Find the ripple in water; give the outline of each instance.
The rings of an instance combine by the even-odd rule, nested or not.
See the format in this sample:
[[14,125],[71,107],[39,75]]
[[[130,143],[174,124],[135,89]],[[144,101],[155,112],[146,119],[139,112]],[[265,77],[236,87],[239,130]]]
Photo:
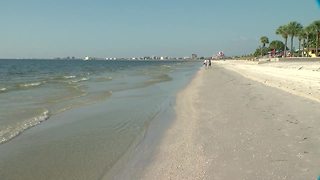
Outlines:
[[45,81],[41,82],[34,82],[26,83],[18,84],[17,86],[21,88],[27,88],[36,87],[41,85],[46,82],[43,82]]

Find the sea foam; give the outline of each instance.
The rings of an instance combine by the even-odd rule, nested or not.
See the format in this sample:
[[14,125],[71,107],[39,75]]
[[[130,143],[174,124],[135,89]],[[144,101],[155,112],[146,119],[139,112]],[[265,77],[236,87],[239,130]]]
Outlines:
[[17,125],[13,127],[11,126],[6,127],[0,130],[0,144],[4,143],[14,138],[19,135],[26,130],[37,125],[46,120],[50,117],[50,114],[48,110],[46,110],[39,114],[39,115],[16,124]]
[[72,79],[77,77],[73,75],[72,75],[68,76],[62,76],[66,79]]
[[83,78],[75,80],[72,80],[71,83],[75,83],[85,81],[87,81],[91,78],[85,77],[83,77]]
[[43,83],[41,82],[33,82],[31,83],[26,83],[20,84],[17,86],[24,88],[34,87],[39,86]]
[[7,88],[0,88],[0,93],[3,92],[7,91]]

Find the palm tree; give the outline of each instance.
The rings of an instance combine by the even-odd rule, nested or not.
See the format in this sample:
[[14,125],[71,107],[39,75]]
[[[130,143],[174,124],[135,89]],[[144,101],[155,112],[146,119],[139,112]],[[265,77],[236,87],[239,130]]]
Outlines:
[[273,50],[274,49],[276,51],[283,50],[285,45],[284,44],[283,42],[278,40],[273,40],[275,41],[270,42],[269,47],[269,49]]
[[312,33],[313,35],[313,25],[312,24],[304,28],[304,30],[306,37],[307,52],[307,57],[309,57],[309,53],[310,43],[310,37]]
[[292,36],[291,37],[291,56],[293,53],[293,43],[294,37],[298,35],[299,31],[301,31],[302,28],[303,30],[303,26],[299,23],[295,21],[292,21],[294,22],[290,22],[287,26],[288,30],[288,35]]
[[316,33],[316,55],[318,58],[319,54],[318,51],[319,47],[319,43],[320,29],[320,20],[316,20],[318,21],[314,21],[311,26],[312,26],[313,32]]
[[284,50],[284,57],[286,57],[287,42],[288,36],[288,29],[286,25],[284,25],[280,26],[276,31],[276,34],[280,35],[284,38],[285,42],[284,45],[285,43]]
[[[266,45],[267,43],[268,45],[269,41],[268,37],[264,36],[263,35],[260,39],[260,41],[262,44],[262,48],[264,49]],[[263,52],[261,48],[261,56],[263,56]]]
[[303,48],[304,48],[305,42],[306,37],[306,33],[304,29],[301,29],[298,34],[299,46],[299,56],[303,56],[304,54],[304,49],[302,51],[301,50],[301,42],[304,42],[302,44]]
[[263,35],[260,39],[260,43],[261,42],[263,46],[261,47],[265,47],[267,43],[268,45],[269,41],[268,37],[264,36]]

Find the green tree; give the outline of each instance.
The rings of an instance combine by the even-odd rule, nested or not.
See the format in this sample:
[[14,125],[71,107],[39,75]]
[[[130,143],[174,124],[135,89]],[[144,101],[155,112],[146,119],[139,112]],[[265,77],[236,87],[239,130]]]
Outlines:
[[310,38],[313,34],[313,28],[312,24],[304,28],[304,32],[306,36],[306,42],[305,46],[307,47],[307,57],[309,57],[309,50],[311,42],[310,43]]
[[263,35],[260,39],[261,44],[262,42],[262,46],[261,49],[262,47],[261,52],[261,56],[263,56],[264,55],[263,50],[263,48],[264,50],[267,43],[268,45],[269,41],[268,37],[264,36]]
[[271,42],[269,46],[270,51],[271,50],[275,49],[276,51],[280,51],[284,49],[285,49],[285,45],[282,41],[276,40],[275,40]]
[[[303,56],[304,55],[305,41],[307,37],[307,35],[305,31],[305,29],[301,29],[299,33],[298,32],[299,47],[299,56]],[[302,52],[301,50],[301,45],[303,48]]]
[[290,51],[291,49],[291,56],[293,53],[293,43],[294,37],[296,37],[303,28],[303,26],[299,23],[295,21],[291,22],[287,25],[288,34],[291,38],[291,46]]
[[319,52],[318,51],[319,47],[319,43],[320,27],[320,20],[316,20],[318,21],[314,21],[311,25],[312,29],[314,34],[316,34],[316,41],[315,39],[316,45],[316,56],[319,56]]
[[255,57],[261,56],[262,53],[263,55],[267,54],[269,49],[268,48],[264,48],[258,47],[260,48],[257,48],[253,54],[254,58]]
[[286,25],[283,25],[277,28],[279,29],[276,30],[276,34],[280,35],[284,38],[285,42],[284,44],[285,44],[283,51],[284,51],[284,55],[286,58],[286,49],[287,45],[288,33],[288,29]]
[[269,41],[268,37],[264,36],[263,35],[260,39],[260,43],[261,42],[263,46],[261,47],[265,47],[267,43],[268,45]]

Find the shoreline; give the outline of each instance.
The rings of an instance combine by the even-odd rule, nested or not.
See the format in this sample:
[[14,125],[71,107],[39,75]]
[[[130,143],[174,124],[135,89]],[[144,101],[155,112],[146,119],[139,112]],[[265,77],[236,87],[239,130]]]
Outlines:
[[[274,179],[313,179],[319,175],[317,167],[320,162],[320,154],[317,150],[320,146],[320,133],[316,130],[320,127],[320,123],[316,120],[320,118],[320,104],[300,96],[296,96],[257,80],[253,81],[250,77],[259,74],[261,78],[270,78],[270,75],[261,73],[267,68],[279,74],[279,69],[292,73],[306,71],[319,72],[312,68],[304,65],[301,70],[299,64],[285,62],[285,66],[279,63],[254,64],[250,62],[214,62],[212,68],[200,68],[178,92],[161,105],[162,109],[147,126],[146,132],[141,134],[124,154],[108,172],[102,171],[100,178],[105,179],[237,179],[262,179],[266,177]],[[47,130],[59,124],[57,116],[55,121],[51,121],[45,125],[41,124],[36,128],[25,134],[30,136],[34,132]],[[103,112],[103,109],[91,107],[89,112],[95,114]],[[37,137],[40,144],[47,146],[46,137]],[[76,114],[81,118],[80,112],[83,107],[68,115]],[[102,157],[102,152],[98,155],[93,153],[92,158]],[[22,143],[29,152],[33,153],[26,143]],[[51,134],[58,136],[60,135],[52,130]],[[18,137],[16,141],[20,141],[23,137]],[[272,81],[280,80],[274,77]],[[295,85],[300,82],[292,81]],[[62,154],[66,159],[71,158]],[[55,138],[53,142],[59,142]],[[105,144],[107,150],[109,145]],[[60,158],[61,154],[55,158]]]
[[150,160],[155,149],[155,148],[162,138],[163,134],[165,131],[175,119],[175,112],[169,107],[173,108],[175,106],[175,102],[168,100],[167,107],[161,110],[148,124],[144,133],[143,131],[135,141],[129,148],[106,173],[102,176],[101,180],[118,179],[137,179],[139,178],[144,167],[146,167]]
[[190,84],[178,94],[176,109],[177,117],[166,131],[152,156],[148,165],[144,168],[142,173],[137,179],[262,179],[266,178],[275,179],[316,179],[319,174],[317,165],[320,161],[320,155],[317,150],[320,146],[320,134],[317,130],[320,125],[316,120],[320,118],[319,103],[286,92],[243,77],[235,72],[214,64],[212,69],[200,70]]
[[167,130],[171,128],[176,121],[178,114],[176,110],[179,98],[183,96],[183,93],[187,87],[191,86],[190,85],[197,76],[197,75],[201,70],[200,68],[191,78],[188,83],[183,86],[172,98],[173,99],[168,99],[168,106],[161,111],[150,123],[148,128],[147,128],[143,138],[136,146],[132,147],[133,151],[128,151],[114,166],[114,167],[103,176],[102,180],[117,179],[143,179],[144,177],[145,170],[154,160],[155,154],[157,153],[157,149],[165,137]]
[[[124,169],[123,167],[132,159],[133,154],[137,148],[139,148],[143,139],[151,139],[150,143],[146,143],[147,147],[145,153],[151,152],[152,147],[151,143],[155,144],[158,135],[164,131],[174,118],[174,114],[173,109],[175,105],[176,94],[187,85],[199,68],[200,64],[192,62],[184,64],[174,63],[168,65],[152,66],[144,72],[146,79],[139,77],[142,72],[129,71],[123,75],[132,73],[137,76],[139,81],[129,81],[125,76],[114,83],[120,82],[122,90],[114,91],[108,100],[72,109],[51,117],[47,122],[41,123],[36,127],[24,132],[22,136],[19,136],[11,141],[1,145],[0,152],[0,160],[1,177],[12,179],[20,179],[22,174],[24,179],[52,179],[56,178],[65,179],[101,179],[108,176],[108,172],[114,169],[115,173]],[[123,89],[122,84],[128,80],[134,88]],[[158,132],[151,132],[145,135],[149,128]],[[102,88],[100,84],[94,84],[97,89]],[[144,161],[141,166],[148,162]],[[154,126],[153,121],[157,122]]]
[[[156,147],[150,162],[142,172],[141,176],[137,179],[204,179],[205,177],[204,165],[206,164],[203,148],[200,144],[197,144],[194,134],[197,134],[197,119],[198,121],[195,105],[196,107],[196,102],[199,97],[198,88],[202,83],[200,74],[203,73],[203,69],[200,69],[190,83],[181,91],[177,94],[175,107],[176,117],[162,136],[160,143]],[[197,148],[189,148],[195,146]]]

